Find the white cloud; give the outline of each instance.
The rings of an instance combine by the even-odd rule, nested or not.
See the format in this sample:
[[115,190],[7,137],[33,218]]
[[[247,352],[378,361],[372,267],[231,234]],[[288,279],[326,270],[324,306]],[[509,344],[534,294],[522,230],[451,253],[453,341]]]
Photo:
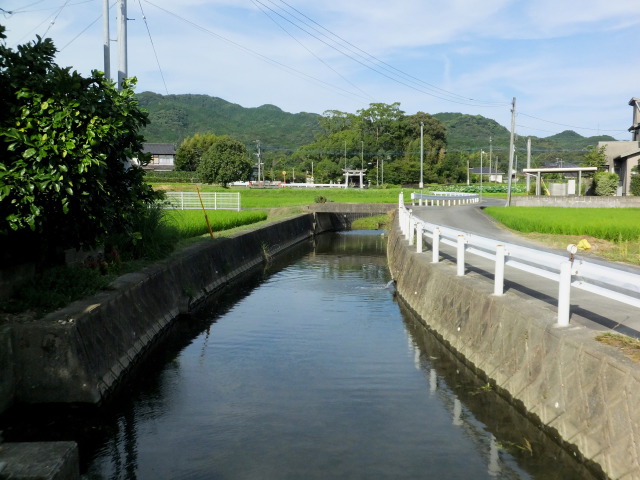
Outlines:
[[[558,123],[626,129],[630,118],[628,98],[640,95],[637,84],[640,72],[631,57],[640,21],[637,0],[485,0],[398,0],[391,5],[381,0],[330,0],[326,2],[303,0],[195,0],[141,0],[169,93],[205,93],[248,107],[271,103],[289,111],[358,110],[373,101],[400,102],[404,111],[459,111],[488,116],[508,125],[510,100],[516,95],[519,110]],[[41,9],[0,17],[0,23],[8,27],[8,45],[13,46],[47,30],[59,49],[70,44],[59,53],[58,62],[87,73],[93,68],[102,69],[102,0],[95,0]],[[139,89],[166,93],[137,0],[129,2],[129,26],[129,73],[139,77]],[[423,91],[436,92],[422,81],[463,97],[502,103],[499,108],[482,108],[475,102],[444,101],[438,96],[461,100],[444,92],[430,96]],[[307,34],[272,12],[268,12],[281,26],[277,26],[263,11],[266,5],[306,30]],[[19,12],[24,0],[5,0],[2,9]],[[400,79],[382,61],[412,76]],[[111,37],[116,37],[115,9],[111,10]],[[112,42],[112,71],[117,65],[117,45]],[[340,41],[334,33],[354,46]],[[369,53],[379,60],[367,59]],[[297,38],[292,39],[281,27]]]

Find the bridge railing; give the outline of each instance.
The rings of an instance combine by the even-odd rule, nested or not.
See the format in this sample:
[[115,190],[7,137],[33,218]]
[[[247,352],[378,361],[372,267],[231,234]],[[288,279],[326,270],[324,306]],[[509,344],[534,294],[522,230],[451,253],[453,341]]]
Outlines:
[[[240,192],[201,192],[202,202],[205,209],[214,210],[240,210]],[[201,209],[202,207],[197,192],[166,192],[166,208],[183,210],[190,209]]]
[[479,195],[461,192],[434,192],[431,194],[427,194],[411,193],[411,204],[414,205],[417,199],[419,205],[423,205],[430,206],[448,206],[468,204],[479,202]]
[[439,262],[440,257],[439,250],[441,243],[455,247],[457,275],[462,277],[465,273],[465,254],[468,253],[494,261],[494,295],[502,295],[504,290],[505,265],[551,280],[558,283],[558,325],[568,326],[570,316],[570,298],[571,286],[636,307],[640,309],[640,275],[613,267],[597,264],[574,256],[576,249],[573,245],[567,246],[568,254],[565,256],[538,249],[517,245],[459,230],[426,222],[414,216],[411,210],[405,207],[402,192],[399,201],[399,220],[402,233],[411,245],[416,245],[416,252],[423,253],[424,238],[430,238],[432,243],[432,263]]

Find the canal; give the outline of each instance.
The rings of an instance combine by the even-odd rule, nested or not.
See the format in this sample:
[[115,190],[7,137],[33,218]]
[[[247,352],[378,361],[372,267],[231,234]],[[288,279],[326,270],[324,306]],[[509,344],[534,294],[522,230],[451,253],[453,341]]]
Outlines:
[[[257,272],[211,300],[195,315],[179,319],[170,340],[147,363],[144,374],[127,386],[120,402],[98,412],[82,410],[46,413],[59,438],[73,437],[80,442],[84,479],[590,479],[589,473],[497,395],[429,333],[395,295],[386,264],[386,239],[382,232],[353,232],[322,235],[275,260],[264,272]],[[8,434],[19,438],[18,430],[28,432],[25,422],[8,427]]]

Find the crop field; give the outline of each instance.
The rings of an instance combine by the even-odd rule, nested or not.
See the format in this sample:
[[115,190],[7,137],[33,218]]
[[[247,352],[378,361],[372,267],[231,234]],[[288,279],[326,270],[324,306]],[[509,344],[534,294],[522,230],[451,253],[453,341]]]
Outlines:
[[[398,187],[361,189],[357,188],[263,188],[222,188],[209,185],[202,185],[199,189],[203,192],[239,192],[241,197],[241,209],[303,206],[321,202],[366,203],[398,203],[399,193],[404,192],[405,203],[410,201],[410,194],[413,192],[420,193],[416,188],[402,188]],[[152,184],[155,189],[170,192],[196,192],[195,184],[185,183],[170,183],[168,184]],[[440,186],[437,191],[461,191],[453,186]],[[489,193],[485,190],[484,196],[499,197],[505,197],[504,192]],[[424,189],[424,193],[431,193],[428,187]]]
[[640,208],[583,208],[537,207],[514,207],[510,208],[498,207],[487,207],[485,212],[511,229],[526,233],[536,232],[544,234],[567,235],[584,235],[594,237],[613,242],[621,242],[628,241],[637,242],[640,238]]
[[[209,233],[207,224],[202,210],[165,210],[165,221],[168,226],[177,228],[180,238],[189,238],[204,235]],[[215,210],[207,210],[207,216],[213,232],[217,232],[234,228],[258,222],[266,219],[268,214],[264,211],[256,210],[241,211]]]

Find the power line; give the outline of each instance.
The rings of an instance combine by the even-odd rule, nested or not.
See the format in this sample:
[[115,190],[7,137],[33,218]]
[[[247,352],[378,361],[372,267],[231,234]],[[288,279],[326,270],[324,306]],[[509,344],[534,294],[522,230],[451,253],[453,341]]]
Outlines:
[[565,124],[543,119],[535,116],[526,114],[519,111],[519,115],[522,115],[534,119],[548,123],[560,126],[582,130],[598,131],[607,132],[625,132],[628,130],[611,129],[607,129],[593,128],[577,126]]
[[272,16],[268,14],[264,8],[268,9],[272,12],[281,17],[283,16],[275,11],[258,0],[252,0],[253,3],[271,20],[294,40],[324,65],[336,74],[341,77],[344,81],[352,86],[358,90],[365,95],[370,97],[366,92],[342,75],[340,72],[335,69],[312,51],[301,42],[292,34],[276,21]]
[[297,76],[317,83],[326,88],[335,90],[338,94],[346,96],[353,96],[363,98],[363,96],[332,84],[295,69],[284,64],[265,55],[259,53],[253,50],[197,24],[148,0],[144,0],[149,4],[195,28],[206,34],[230,44],[235,47],[246,52],[255,57],[278,68],[285,70]]
[[[414,87],[409,86],[423,93],[451,102],[474,106],[504,106],[510,104],[506,102],[488,102],[477,100],[451,92],[431,84],[400,70],[369,53],[361,49],[342,37],[334,33],[326,28],[283,0],[279,0],[286,6],[310,22],[316,25],[322,30],[330,35],[329,36],[308,23],[302,22],[320,34],[353,53],[365,61],[374,64],[375,68],[363,64],[363,65],[388,78],[390,77],[376,69],[380,64],[384,71],[396,76],[400,76],[412,83],[422,85],[437,92],[435,93],[430,93]],[[361,64],[363,63],[355,59],[350,55],[332,46],[335,49],[349,58]],[[405,85],[404,81],[400,81],[392,78],[392,80],[398,81]],[[447,95],[453,98],[445,98],[441,95]],[[269,0],[272,4],[274,0]],[[340,42],[336,42],[336,37]]]
[[167,95],[169,94],[164,76],[159,60],[156,49],[154,44],[146,17],[144,13],[142,5],[141,0],[139,0],[140,9],[148,34],[149,38],[154,54],[156,61]]

